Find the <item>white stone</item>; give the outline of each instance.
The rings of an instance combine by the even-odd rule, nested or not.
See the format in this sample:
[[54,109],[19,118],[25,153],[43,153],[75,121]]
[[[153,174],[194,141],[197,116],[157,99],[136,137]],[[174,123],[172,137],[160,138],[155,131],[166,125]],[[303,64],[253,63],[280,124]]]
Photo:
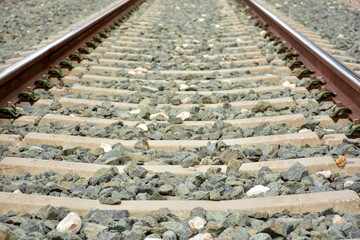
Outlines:
[[179,46],[178,45],[175,49],[176,52],[183,53],[184,51],[185,50],[181,47]]
[[354,182],[353,180],[347,180],[346,182],[345,180],[344,187],[345,188],[350,186],[355,183]]
[[195,236],[189,239],[192,240],[211,240],[213,239],[211,235],[212,234],[206,233],[202,233],[198,234]]
[[148,128],[146,124],[140,124],[135,127],[138,128],[146,132],[147,130],[148,132]]
[[190,118],[190,113],[186,111],[182,112],[175,117],[180,118],[184,121]]
[[134,70],[136,74],[141,74],[149,72],[148,71],[146,68],[138,67]]
[[206,20],[204,18],[200,18],[199,20],[198,18],[198,22],[204,22]]
[[217,24],[213,27],[218,28],[222,27],[221,26]]
[[135,110],[131,110],[130,113],[131,115],[135,115],[139,114],[141,110],[139,109],[133,109]]
[[75,115],[73,114],[68,115],[71,117],[75,117]]
[[183,44],[182,47],[184,48],[186,48],[190,45],[186,44]]
[[13,193],[16,194],[22,194],[21,190],[17,189],[18,190],[14,190]]
[[334,132],[336,131],[332,129],[328,129],[324,128],[323,130],[327,132]]
[[260,35],[263,36],[265,36],[267,32],[266,30],[262,30],[261,32],[260,30]]
[[211,49],[214,45],[215,44],[208,44],[208,45]]
[[[176,10],[180,10],[180,7],[175,7]],[[146,239],[147,239],[147,238],[146,237]]]
[[129,73],[127,74],[132,75],[136,75],[136,72],[133,70],[131,70],[127,72]]
[[149,118],[151,119],[149,120],[161,119],[159,120],[165,121],[169,120],[169,118],[165,113],[161,112],[153,114],[151,114]]
[[189,90],[190,87],[186,84],[180,84],[179,89],[181,91],[185,91]]
[[193,229],[199,229],[204,228],[205,224],[206,226],[207,221],[202,218],[198,216],[195,217],[188,222],[189,226]]
[[342,34],[340,34],[336,37],[339,39],[344,39],[346,37]]
[[237,43],[242,43],[243,41],[243,40],[239,38],[237,39],[236,40]]
[[327,171],[329,170],[325,171],[319,171],[315,173],[317,176],[320,176],[326,179],[330,178],[331,172],[332,171]]
[[32,146],[28,149],[34,151],[44,151],[44,149],[40,147],[36,146]]
[[191,98],[187,97],[185,98],[181,101],[183,104],[190,104],[191,102]]
[[100,147],[104,150],[105,154],[106,153],[112,150],[112,146],[109,144],[105,143],[101,143]]
[[250,197],[253,196],[262,194],[263,195],[264,195],[271,190],[270,189],[269,187],[266,187],[262,185],[257,185],[255,186],[246,192],[246,195]]
[[300,128],[299,133],[310,132],[312,131],[309,129],[304,128],[306,129],[301,129]]
[[332,220],[332,223],[335,224],[344,224],[346,223],[346,219],[338,215],[335,215]]
[[71,232],[76,233],[80,230],[81,226],[81,218],[76,213],[72,212],[70,212],[65,218],[61,220],[59,224],[57,225],[56,230],[60,232]]
[[206,14],[202,14],[201,17],[206,17],[208,15]]
[[296,86],[296,84],[292,84],[288,81],[286,81],[282,83],[282,86],[288,88],[295,88]]
[[197,44],[202,43],[198,40],[194,39],[193,42],[195,44]]
[[246,114],[251,114],[251,110],[245,109],[241,109],[240,113],[241,112],[243,114],[248,115]]

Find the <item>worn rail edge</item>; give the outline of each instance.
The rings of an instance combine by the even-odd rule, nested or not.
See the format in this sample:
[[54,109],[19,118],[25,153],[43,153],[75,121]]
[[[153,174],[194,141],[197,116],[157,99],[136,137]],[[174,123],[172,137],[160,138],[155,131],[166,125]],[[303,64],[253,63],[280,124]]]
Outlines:
[[341,102],[353,111],[350,117],[353,120],[360,119],[360,78],[354,73],[348,69],[312,42],[272,13],[258,2],[255,0],[237,0],[244,2],[266,27],[274,34],[284,40],[294,49],[300,54],[299,59],[305,63],[311,69],[315,70],[325,78],[327,89],[335,93],[337,95],[332,99],[336,102]]
[[18,94],[25,88],[34,84],[35,80],[46,74],[50,67],[51,66],[59,62],[81,46],[93,36],[111,24],[141,2],[141,0],[123,0],[111,8],[106,10],[93,19],[88,21],[85,23],[47,45],[24,58],[0,72],[0,106],[4,105],[7,101],[16,99]]

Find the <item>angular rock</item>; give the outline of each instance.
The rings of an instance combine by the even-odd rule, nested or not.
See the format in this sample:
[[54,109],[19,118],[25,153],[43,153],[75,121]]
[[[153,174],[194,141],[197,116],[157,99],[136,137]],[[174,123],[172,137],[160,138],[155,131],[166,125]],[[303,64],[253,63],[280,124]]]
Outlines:
[[272,240],[271,236],[269,234],[265,233],[259,233],[249,238],[249,240]]
[[174,124],[182,124],[183,122],[183,120],[179,117],[172,117],[169,119],[169,123]]
[[207,221],[204,219],[200,217],[197,216],[188,221],[189,226],[193,229],[199,229],[204,228],[205,224],[206,226]]
[[158,112],[160,113],[151,114],[149,118],[150,120],[163,121],[168,121],[169,119],[169,117],[163,112]]
[[136,167],[131,168],[128,173],[131,178],[139,177],[140,178],[144,178],[148,172],[148,170],[143,167],[139,166],[134,166]]
[[258,195],[266,195],[270,190],[270,188],[268,187],[266,187],[262,185],[257,185],[247,191],[246,194],[249,198],[250,197]]
[[191,240],[211,240],[213,239],[211,235],[212,234],[206,233],[201,233],[196,235],[193,237],[189,239]]
[[165,240],[177,240],[177,236],[175,232],[169,230],[165,232],[164,232],[162,236],[162,239]]
[[130,216],[128,211],[126,210],[105,210],[91,209],[87,215],[86,214],[86,219],[91,222],[98,223],[106,226],[112,223],[114,223],[114,221],[118,221],[128,217]]
[[126,231],[122,233],[122,238],[120,239],[139,240],[144,240],[145,236],[145,235],[142,230],[130,230]]
[[167,230],[169,230],[174,232],[178,235],[176,236],[181,236],[184,231],[185,231],[185,227],[181,223],[174,221],[169,221],[165,222],[162,222],[159,224]]
[[346,188],[352,185],[353,183],[354,185],[354,181],[352,180],[348,180],[344,182],[344,188]]
[[345,156],[340,156],[338,157],[340,158],[336,159],[336,163],[339,168],[343,168],[346,164],[346,160]]
[[238,172],[242,164],[241,161],[233,159],[229,161],[227,165],[226,173],[233,172],[231,171],[235,172]]
[[104,196],[100,196],[99,201],[101,204],[112,205],[116,205],[121,204],[122,196],[120,193],[116,191],[112,191],[111,196],[109,197]]
[[288,170],[281,173],[282,178],[286,180],[293,181],[299,181],[304,177],[308,175],[308,171],[306,170],[305,166],[300,163],[297,162],[289,167]]
[[143,150],[143,151],[151,149],[150,148],[150,147],[146,138],[144,138],[140,140],[135,143],[134,146],[135,149]]
[[147,132],[148,130],[148,128],[146,124],[140,124],[135,127],[138,128],[142,130],[143,132]]
[[100,162],[103,162],[110,165],[123,165],[127,162],[131,160],[130,159],[125,153],[125,149],[122,145],[118,144],[120,145],[114,146],[112,150],[106,153],[102,156],[99,159]]
[[264,112],[269,108],[271,108],[271,103],[265,101],[261,101],[251,110],[256,113],[260,112]]
[[182,112],[175,117],[180,118],[184,121],[190,118],[190,113],[186,111]]
[[319,171],[315,173],[317,176],[320,176],[326,179],[329,179],[331,175],[331,171]]
[[332,219],[332,223],[335,224],[345,224],[347,222],[346,219],[336,214]]
[[109,144],[105,143],[101,143],[100,148],[99,150],[98,148],[95,152],[95,149],[90,152],[94,155],[98,155],[102,154],[100,150],[101,149],[103,150],[103,152],[107,153],[111,151],[112,150],[112,146]]
[[48,205],[44,207],[40,208],[36,214],[37,217],[44,220],[57,220],[58,214],[58,212],[56,208],[49,205]]
[[82,222],[80,216],[73,212],[70,212],[64,219],[60,221],[56,228],[58,232],[71,232],[76,233],[80,230]]
[[46,234],[48,239],[53,239],[70,240],[81,240],[81,238],[79,236],[72,232],[61,232],[54,230],[53,230]]
[[94,175],[94,179],[95,177],[99,183],[103,183],[108,182],[116,175],[119,174],[118,168],[114,167],[110,167],[112,168],[102,168],[96,171]]
[[86,223],[83,228],[82,231],[85,235],[87,239],[92,240],[97,240],[98,238],[97,239],[98,234],[107,229],[107,227],[102,225],[91,223]]

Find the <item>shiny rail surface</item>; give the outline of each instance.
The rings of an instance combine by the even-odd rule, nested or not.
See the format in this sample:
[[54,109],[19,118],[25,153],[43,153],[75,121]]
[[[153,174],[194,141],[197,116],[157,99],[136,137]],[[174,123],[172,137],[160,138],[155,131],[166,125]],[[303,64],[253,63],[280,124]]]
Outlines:
[[98,32],[99,32],[111,24],[117,19],[129,11],[141,1],[137,0],[123,0],[117,5],[106,10],[98,16],[91,20],[85,23],[44,47],[38,50],[2,71],[0,74],[0,106],[2,106],[8,101],[16,99],[17,95],[28,86],[32,86],[35,80],[46,74],[49,69],[73,52]]
[[351,118],[357,121],[360,117],[360,77],[355,74],[331,56],[325,52],[315,44],[300,33],[292,28],[285,22],[271,12],[255,0],[243,0],[255,15],[261,20],[263,24],[279,37],[284,40],[300,54],[299,58],[311,68],[315,70],[327,80],[327,88],[335,93],[334,102],[341,101],[352,110]]

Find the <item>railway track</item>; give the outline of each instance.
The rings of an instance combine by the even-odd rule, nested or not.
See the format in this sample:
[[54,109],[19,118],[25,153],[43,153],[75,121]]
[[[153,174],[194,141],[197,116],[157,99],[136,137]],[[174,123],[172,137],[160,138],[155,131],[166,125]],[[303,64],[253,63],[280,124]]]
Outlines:
[[[2,113],[11,119],[1,118],[0,133],[1,174],[0,179],[0,236],[60,239],[306,239],[338,239],[359,237],[360,146],[356,81],[335,85],[324,72],[325,81],[320,73],[325,69],[312,62],[299,50],[300,56],[273,34],[265,30],[243,5],[233,1],[207,1],[199,0],[186,2],[155,0],[143,3],[126,13],[132,2],[125,1],[103,15],[108,23],[100,26],[101,17],[84,24],[87,30],[76,29],[85,39],[74,35],[72,45],[64,38],[32,55],[0,74],[2,101],[14,98],[13,90],[30,83],[24,76],[30,76],[35,85],[21,94],[14,103],[2,108]],[[354,61],[312,33],[298,25],[295,26],[356,73],[351,72],[337,63],[321,64],[333,67],[331,71],[336,80],[345,76],[355,80],[358,67]],[[55,60],[50,70],[40,68],[47,64],[39,55],[52,51]],[[94,39],[90,30],[96,26],[97,31],[107,28]],[[11,84],[8,79],[18,76],[18,84]],[[344,94],[350,92],[355,98],[351,101]],[[73,223],[72,227],[63,226],[65,220]],[[338,89],[335,97],[329,89]],[[301,61],[305,62],[315,73],[304,66]],[[32,68],[27,59],[38,66]],[[278,29],[271,22],[269,29]],[[250,6],[254,1],[244,1]],[[47,77],[39,78],[45,72]]]

